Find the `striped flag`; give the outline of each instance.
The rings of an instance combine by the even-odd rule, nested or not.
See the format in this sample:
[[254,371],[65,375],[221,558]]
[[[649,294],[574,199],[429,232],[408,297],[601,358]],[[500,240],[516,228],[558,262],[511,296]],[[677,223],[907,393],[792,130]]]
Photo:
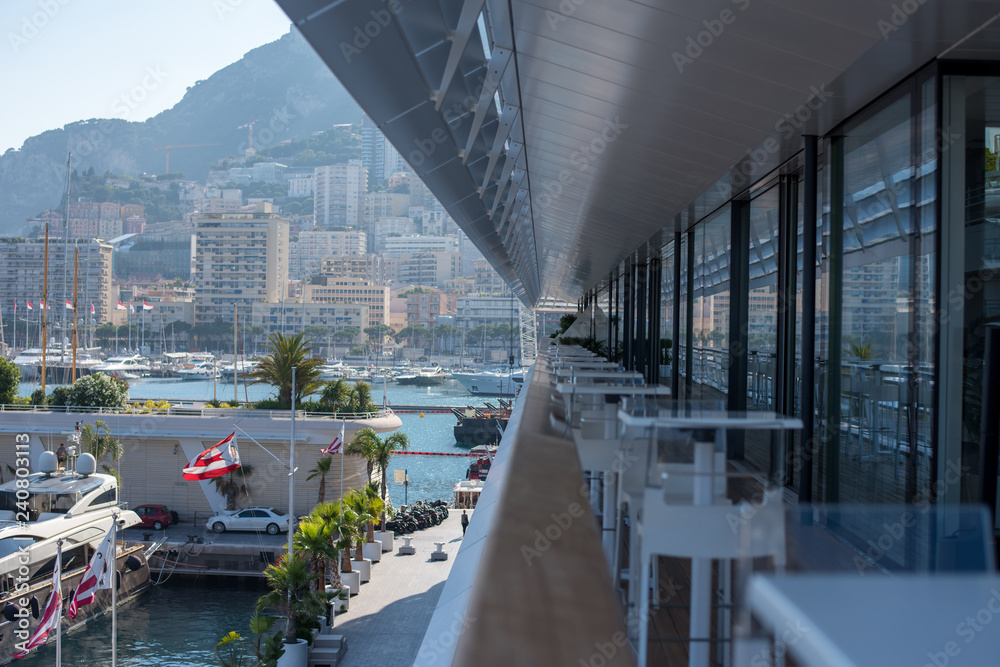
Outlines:
[[183,470],[183,478],[190,481],[206,480],[221,476],[240,468],[240,459],[237,451],[234,431],[233,433],[197,456]]
[[71,310],[75,310],[75,308],[71,301],[67,299],[65,302],[65,308]]
[[32,310],[33,310],[33,306],[30,300],[26,300],[27,307],[29,311]]
[[91,315],[95,315],[95,309],[93,301],[91,301],[90,308]]
[[339,453],[344,443],[345,425],[343,422],[339,433],[330,444],[327,448],[321,450],[321,453],[326,454],[334,454]]
[[15,643],[15,648],[19,650],[12,656],[16,659],[20,659],[26,656],[29,651],[46,643],[51,632],[56,629],[61,620],[62,603],[61,576],[61,556],[55,560],[52,582],[52,592],[45,607],[42,617],[32,636],[23,645]]
[[[116,567],[115,558],[116,554],[114,537],[115,526],[113,521],[112,526],[91,559],[74,594],[67,611],[67,615],[71,620],[76,618],[80,607],[85,606],[94,602],[97,590],[110,589],[116,574]],[[117,522],[117,514],[113,519]]]
[[128,310],[122,302],[118,301],[117,303],[116,310]]
[[153,305],[149,304],[143,300],[142,303],[142,310],[144,311],[153,310]]

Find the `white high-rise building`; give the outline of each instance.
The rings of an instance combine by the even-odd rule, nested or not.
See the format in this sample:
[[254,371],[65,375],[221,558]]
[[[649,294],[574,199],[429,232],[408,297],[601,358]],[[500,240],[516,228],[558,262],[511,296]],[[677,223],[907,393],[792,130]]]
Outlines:
[[254,214],[220,214],[199,219],[196,226],[196,251],[193,277],[196,285],[195,302],[195,324],[234,321],[234,305],[248,312],[252,304],[263,301],[279,302],[287,282],[288,263],[289,225],[287,221],[271,214],[271,206],[261,202]]
[[315,221],[317,226],[328,229],[334,227],[362,227],[365,214],[365,194],[367,190],[367,169],[357,161],[352,160],[351,163],[316,167],[314,171],[313,181]]

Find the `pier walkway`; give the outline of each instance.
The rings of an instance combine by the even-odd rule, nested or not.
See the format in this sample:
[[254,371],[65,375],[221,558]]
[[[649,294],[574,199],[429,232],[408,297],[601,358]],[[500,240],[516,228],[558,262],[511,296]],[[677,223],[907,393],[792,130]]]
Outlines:
[[[462,533],[460,522],[461,510],[452,509],[448,518],[439,525],[415,532],[410,535],[417,554],[409,556],[400,555],[397,548],[404,543],[396,536],[394,552],[382,554],[381,562],[373,564],[371,581],[363,584],[359,594],[351,598],[348,612],[336,616],[333,633],[345,635],[349,647],[339,667],[369,667],[373,665],[413,665],[428,625],[461,543]],[[444,542],[443,548],[448,554],[448,560],[431,562],[431,554],[435,549],[435,542]]]

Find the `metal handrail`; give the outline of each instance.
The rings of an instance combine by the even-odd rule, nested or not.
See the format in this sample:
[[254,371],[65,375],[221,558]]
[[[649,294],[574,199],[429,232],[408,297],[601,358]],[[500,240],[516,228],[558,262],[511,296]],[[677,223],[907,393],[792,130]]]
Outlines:
[[[0,404],[0,412],[61,413],[111,415],[148,415],[198,417],[223,417],[231,415],[235,411],[240,411],[241,415],[273,419],[290,419],[291,410],[258,410],[250,408],[221,408],[182,406],[172,406],[168,409],[158,408],[148,408],[138,405],[117,408],[74,406],[51,406],[8,404]],[[370,412],[356,413],[336,413],[296,411],[296,419],[317,419],[354,420],[383,417],[394,414],[390,408]]]

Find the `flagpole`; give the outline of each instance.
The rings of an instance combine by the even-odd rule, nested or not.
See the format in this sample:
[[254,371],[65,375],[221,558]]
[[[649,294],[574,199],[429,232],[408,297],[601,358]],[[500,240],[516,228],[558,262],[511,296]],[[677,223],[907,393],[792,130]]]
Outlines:
[[292,559],[293,549],[294,511],[294,483],[295,461],[295,413],[296,367],[292,366],[291,417],[290,459],[289,464],[289,514],[288,537],[288,558]]
[[113,524],[112,526],[113,536],[111,548],[111,565],[113,569],[111,577],[112,601],[112,667],[116,667],[117,663],[117,580],[118,573],[117,568],[117,542],[118,518],[118,514],[113,514]]
[[[56,667],[61,667],[61,627],[62,609],[60,603],[60,608],[58,612],[59,619],[56,623]],[[61,560],[63,539],[57,540],[57,550],[56,561],[61,567]],[[53,590],[53,595],[61,594],[61,583],[54,582],[54,586],[59,586],[59,590]]]

